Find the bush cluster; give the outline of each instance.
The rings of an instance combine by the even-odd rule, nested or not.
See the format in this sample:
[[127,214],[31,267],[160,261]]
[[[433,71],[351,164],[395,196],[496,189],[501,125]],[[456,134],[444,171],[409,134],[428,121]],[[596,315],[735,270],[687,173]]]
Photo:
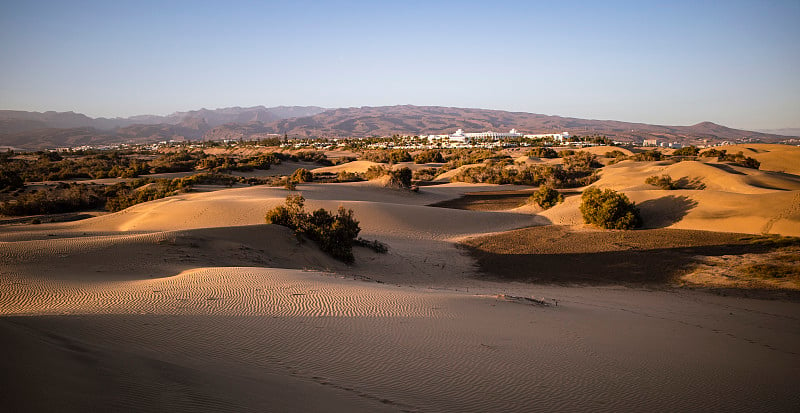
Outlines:
[[659,187],[665,190],[673,190],[677,189],[677,183],[673,181],[671,177],[668,175],[654,176],[656,175],[646,178],[645,183],[651,185]]
[[354,260],[352,248],[360,231],[359,222],[354,219],[353,211],[340,207],[334,215],[323,208],[309,213],[304,210],[305,199],[300,195],[288,195],[284,205],[278,206],[267,212],[266,217],[266,222],[287,227],[294,230],[296,234],[304,236],[316,242],[322,250],[339,260],[351,264]]
[[414,161],[416,164],[437,163],[441,163],[446,162],[441,152],[436,150],[427,150],[414,155]]
[[293,173],[289,179],[296,182],[301,183],[309,182],[313,181],[314,177],[312,173],[308,169],[304,168],[297,168]]
[[529,185],[533,186],[548,185],[554,188],[569,188],[589,185],[597,179],[594,168],[600,165],[592,155],[582,151],[582,154],[576,154],[566,157],[563,165],[533,165],[517,168],[510,166],[511,162],[507,159],[500,161],[489,160],[482,165],[469,168],[461,171],[452,177],[451,181],[456,182],[504,184]]
[[413,172],[413,179],[423,181],[430,181],[434,179],[439,174],[440,168],[425,168],[423,169],[419,169]]
[[673,152],[672,156],[696,156],[699,154],[699,150],[697,147],[693,146],[688,146],[677,149]]
[[633,155],[632,159],[636,161],[660,161],[664,158],[662,154],[659,150],[652,150],[646,151]]
[[760,162],[754,158],[745,156],[741,150],[735,154],[728,154],[726,150],[720,150],[712,148],[700,153],[700,157],[717,157],[718,162],[730,162],[739,166],[755,169],[760,169]]
[[94,185],[78,184],[61,184],[53,188],[41,189],[19,194],[14,201],[0,202],[0,214],[15,216],[62,213],[101,208],[106,204],[106,196],[102,187]]
[[582,201],[580,207],[581,212],[585,223],[592,224],[602,228],[611,229],[631,229],[641,226],[641,219],[638,208],[623,194],[609,189],[601,190],[595,187],[591,187],[586,189],[582,195]]
[[536,190],[528,200],[544,209],[548,209],[554,206],[559,203],[563,202],[564,198],[562,194],[551,187],[546,185],[542,185],[537,191]]
[[410,162],[414,160],[414,159],[407,150],[375,150],[364,152],[362,159],[378,163],[389,163]]
[[527,156],[535,157],[540,158],[558,158],[558,153],[554,149],[547,147],[534,147],[527,152]]

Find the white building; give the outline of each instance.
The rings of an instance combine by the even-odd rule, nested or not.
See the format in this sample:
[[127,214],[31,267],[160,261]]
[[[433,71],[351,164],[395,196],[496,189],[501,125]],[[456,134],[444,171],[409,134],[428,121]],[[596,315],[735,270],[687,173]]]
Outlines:
[[454,134],[449,135],[450,142],[469,143],[477,139],[482,139],[497,140],[513,138],[519,138],[523,136],[515,129],[511,129],[508,133],[490,131],[473,133],[465,133],[462,129],[458,129]]
[[525,138],[530,139],[551,139],[557,142],[562,143],[568,141],[571,135],[567,132],[561,132],[563,133],[538,134],[524,135]]

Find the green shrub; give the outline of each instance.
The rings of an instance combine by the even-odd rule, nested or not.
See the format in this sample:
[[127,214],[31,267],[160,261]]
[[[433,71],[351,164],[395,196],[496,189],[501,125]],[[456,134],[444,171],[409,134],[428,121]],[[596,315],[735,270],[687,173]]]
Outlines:
[[412,171],[407,167],[402,168],[388,171],[388,175],[390,176],[390,180],[389,184],[393,186],[397,186],[403,189],[411,189]]
[[339,182],[351,182],[360,181],[364,180],[358,175],[360,174],[344,171],[340,171],[336,176],[336,181]]
[[677,185],[672,179],[669,175],[665,175],[657,176],[654,175],[646,178],[645,183],[651,185],[659,187],[665,190],[673,190],[677,189]]
[[389,153],[389,162],[392,163],[407,162],[411,162],[413,159],[409,152],[404,150],[394,150]]
[[284,226],[292,229],[298,234],[309,238],[317,243],[321,249],[335,258],[347,263],[352,263],[354,259],[352,248],[353,244],[357,242],[357,237],[360,230],[359,222],[354,219],[353,211],[340,207],[335,214],[323,209],[319,209],[310,213],[305,212],[304,207],[305,199],[300,195],[288,195],[284,205],[278,206],[267,212],[265,218],[268,223]]
[[382,166],[374,165],[369,167],[367,171],[364,174],[365,179],[372,180],[380,177],[387,174],[387,169]]
[[291,176],[291,180],[301,183],[313,181],[313,175],[308,169],[304,168],[297,168]]
[[720,150],[712,148],[702,152],[700,154],[701,157],[718,157],[716,158],[724,157],[726,154],[726,150]]
[[416,164],[437,163],[441,163],[445,162],[444,158],[440,151],[434,150],[428,150],[419,153],[413,157]]
[[741,151],[734,155],[726,154],[718,158],[719,161],[724,161],[731,162],[737,165],[744,167],[755,169],[759,169],[760,165],[760,162],[753,158],[744,156],[743,152]]
[[634,155],[633,158],[636,161],[661,161],[663,157],[661,152],[654,150],[648,150],[650,151],[645,151]]
[[619,150],[612,150],[614,151],[609,151],[605,153],[604,157],[609,158],[615,158],[626,157],[625,153]]
[[551,187],[546,185],[542,185],[537,191],[535,191],[528,201],[534,203],[544,209],[548,209],[554,206],[559,203],[563,202],[564,198],[562,194]]
[[439,168],[423,168],[425,169],[420,169],[413,172],[413,179],[424,181],[430,181],[434,179],[439,173]]
[[0,169],[0,190],[3,190],[7,189],[12,190],[22,188],[24,187],[24,181],[17,172],[10,170],[6,170]]
[[623,194],[609,189],[601,190],[594,187],[590,187],[583,192],[580,209],[585,223],[593,224],[602,228],[611,229],[631,229],[641,225],[641,219],[638,208]]
[[567,169],[574,170],[585,170],[602,167],[602,165],[597,160],[595,155],[585,151],[579,151],[571,155],[563,157],[563,163]]
[[534,147],[527,152],[528,156],[540,158],[558,158],[558,153],[554,149],[547,147]]
[[678,149],[673,152],[672,156],[697,156],[699,152],[698,148],[694,146],[686,146],[688,147],[683,147]]

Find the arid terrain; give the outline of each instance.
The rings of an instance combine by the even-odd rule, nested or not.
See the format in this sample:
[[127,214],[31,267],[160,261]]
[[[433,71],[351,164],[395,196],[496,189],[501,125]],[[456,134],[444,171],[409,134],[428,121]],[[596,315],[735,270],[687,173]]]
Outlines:
[[[603,411],[795,411],[800,403],[800,273],[800,169],[800,147],[756,144],[725,149],[760,161],[759,170],[709,158],[648,160],[600,158],[613,148],[592,148],[600,157],[591,186],[622,192],[641,209],[642,229],[607,231],[584,223],[579,207],[584,185],[558,189],[565,199],[548,210],[527,201],[535,186],[449,181],[454,175],[475,179],[470,169],[495,167],[491,160],[444,170],[416,191],[387,186],[388,176],[357,182],[298,182],[295,189],[261,185],[206,186],[73,222],[0,224],[0,334],[4,356],[0,365],[0,406],[7,411],[366,411],[456,412]],[[283,226],[266,224],[265,215],[292,194],[302,194],[309,209],[352,209],[364,238],[388,245],[386,254],[356,245],[353,265],[336,260]],[[424,169],[442,164],[383,163],[362,159],[311,170],[318,174],[368,173],[372,167]],[[571,162],[567,157],[546,159],[513,152],[503,170]],[[648,177],[669,175],[677,184],[669,191],[644,182]],[[301,163],[286,162],[270,171],[289,175]]]

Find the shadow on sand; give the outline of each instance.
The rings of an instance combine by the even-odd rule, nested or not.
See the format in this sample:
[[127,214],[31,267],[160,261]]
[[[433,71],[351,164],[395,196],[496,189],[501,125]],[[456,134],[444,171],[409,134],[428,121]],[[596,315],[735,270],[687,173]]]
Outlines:
[[686,196],[679,196],[671,195],[651,200],[645,201],[637,205],[640,210],[642,218],[644,224],[644,228],[661,228],[666,227],[678,222],[686,216],[691,209],[695,208],[698,204],[698,202]]

